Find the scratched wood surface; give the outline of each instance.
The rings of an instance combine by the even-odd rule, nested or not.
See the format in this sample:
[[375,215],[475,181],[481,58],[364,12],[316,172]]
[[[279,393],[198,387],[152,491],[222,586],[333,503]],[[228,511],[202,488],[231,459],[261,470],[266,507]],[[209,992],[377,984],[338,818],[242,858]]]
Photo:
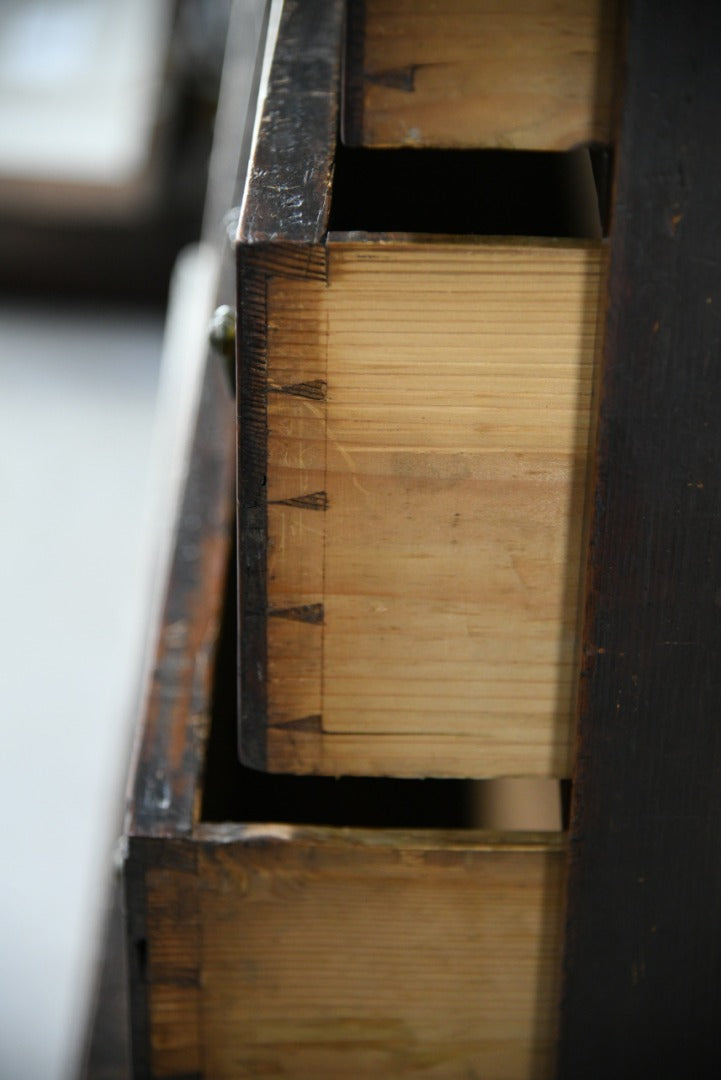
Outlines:
[[551,1076],[560,949],[560,901],[564,860],[560,841],[542,837],[345,831],[271,826],[200,826],[194,842],[180,841],[160,852],[158,841],[135,842],[135,866],[142,876],[150,1032],[148,1075],[154,1077],[195,1076],[231,1080],[239,1076],[335,1078],[339,1076],[463,1078],[476,1075],[492,1080],[539,1080]]
[[603,0],[453,0],[352,0],[349,10],[349,32],[343,138],[351,145],[379,146],[494,147],[540,150],[564,150],[585,142],[610,143],[614,80],[616,3]]
[[600,244],[331,238],[325,250],[326,270],[306,277],[276,257],[265,278],[263,316],[268,324],[261,365],[266,380],[267,448],[259,458],[267,498],[266,645],[262,698],[246,682],[246,723],[268,724],[257,764],[282,771],[411,775],[569,775],[574,696],[582,527],[598,298],[604,254]]

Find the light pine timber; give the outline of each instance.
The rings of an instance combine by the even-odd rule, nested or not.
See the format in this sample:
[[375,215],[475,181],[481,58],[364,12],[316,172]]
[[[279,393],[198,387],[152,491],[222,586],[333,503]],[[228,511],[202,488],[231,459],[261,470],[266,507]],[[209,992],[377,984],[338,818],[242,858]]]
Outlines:
[[370,832],[263,825],[196,826],[193,860],[146,869],[148,951],[147,972],[151,1030],[151,1074],[158,1079],[193,1072],[219,1080],[234,1080],[239,1076],[316,1078],[371,1077],[465,1078],[476,1074],[488,1080],[540,1080],[551,1075],[560,957],[561,894],[564,862],[561,838],[524,835]]
[[[268,607],[268,663],[268,766],[282,770],[408,775],[569,776],[576,674],[581,548],[590,406],[603,249],[594,242],[352,240],[340,235],[327,243],[328,283],[275,277],[268,285]],[[327,385],[325,401],[279,392],[280,388],[310,382]],[[302,494],[321,492],[325,509],[314,510],[291,501]]]
[[350,132],[351,140],[365,146],[490,147],[536,150],[565,150],[586,142],[610,143],[617,3],[604,0],[462,0],[364,0],[362,71],[351,71],[349,110],[358,118]]

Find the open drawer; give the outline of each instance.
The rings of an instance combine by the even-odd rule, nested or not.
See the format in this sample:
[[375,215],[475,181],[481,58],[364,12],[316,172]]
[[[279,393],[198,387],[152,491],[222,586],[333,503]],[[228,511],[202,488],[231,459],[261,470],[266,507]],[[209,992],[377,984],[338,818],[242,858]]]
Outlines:
[[337,140],[343,5],[327,3],[321,20],[302,5],[286,7],[272,57],[238,231],[239,548],[241,685],[240,745],[245,762],[271,771],[408,776],[569,776],[570,772],[586,472],[599,302],[606,256],[590,159],[579,154],[349,149]]

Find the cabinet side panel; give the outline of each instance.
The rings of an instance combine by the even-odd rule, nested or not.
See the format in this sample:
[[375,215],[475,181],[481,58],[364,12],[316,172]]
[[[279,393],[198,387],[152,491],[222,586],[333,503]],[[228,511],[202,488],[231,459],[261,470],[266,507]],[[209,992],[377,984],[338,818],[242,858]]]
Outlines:
[[721,446],[718,405],[721,400],[721,212],[717,195],[721,150],[717,136],[721,120],[721,8],[714,4],[640,0],[627,6],[627,80],[620,133],[595,472],[579,726],[566,928],[566,979],[559,1076],[566,1078],[694,1077],[703,1080],[721,1075],[721,858],[721,750]]

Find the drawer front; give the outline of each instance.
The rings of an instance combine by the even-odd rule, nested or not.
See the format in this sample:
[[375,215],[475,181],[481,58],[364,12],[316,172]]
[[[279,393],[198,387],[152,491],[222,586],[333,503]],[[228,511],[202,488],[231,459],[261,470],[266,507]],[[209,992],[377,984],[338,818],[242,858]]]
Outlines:
[[[575,682],[583,513],[598,302],[603,256],[600,245],[586,242],[415,241],[337,236],[310,262],[284,259],[271,247],[246,272],[246,293],[263,290],[255,333],[253,393],[240,420],[254,440],[241,468],[262,472],[266,498],[261,574],[256,562],[245,592],[262,593],[244,623],[246,740],[258,747],[255,763],[277,771],[444,776],[568,775]],[[261,680],[249,665],[265,662]],[[264,424],[265,447],[256,437]]]

